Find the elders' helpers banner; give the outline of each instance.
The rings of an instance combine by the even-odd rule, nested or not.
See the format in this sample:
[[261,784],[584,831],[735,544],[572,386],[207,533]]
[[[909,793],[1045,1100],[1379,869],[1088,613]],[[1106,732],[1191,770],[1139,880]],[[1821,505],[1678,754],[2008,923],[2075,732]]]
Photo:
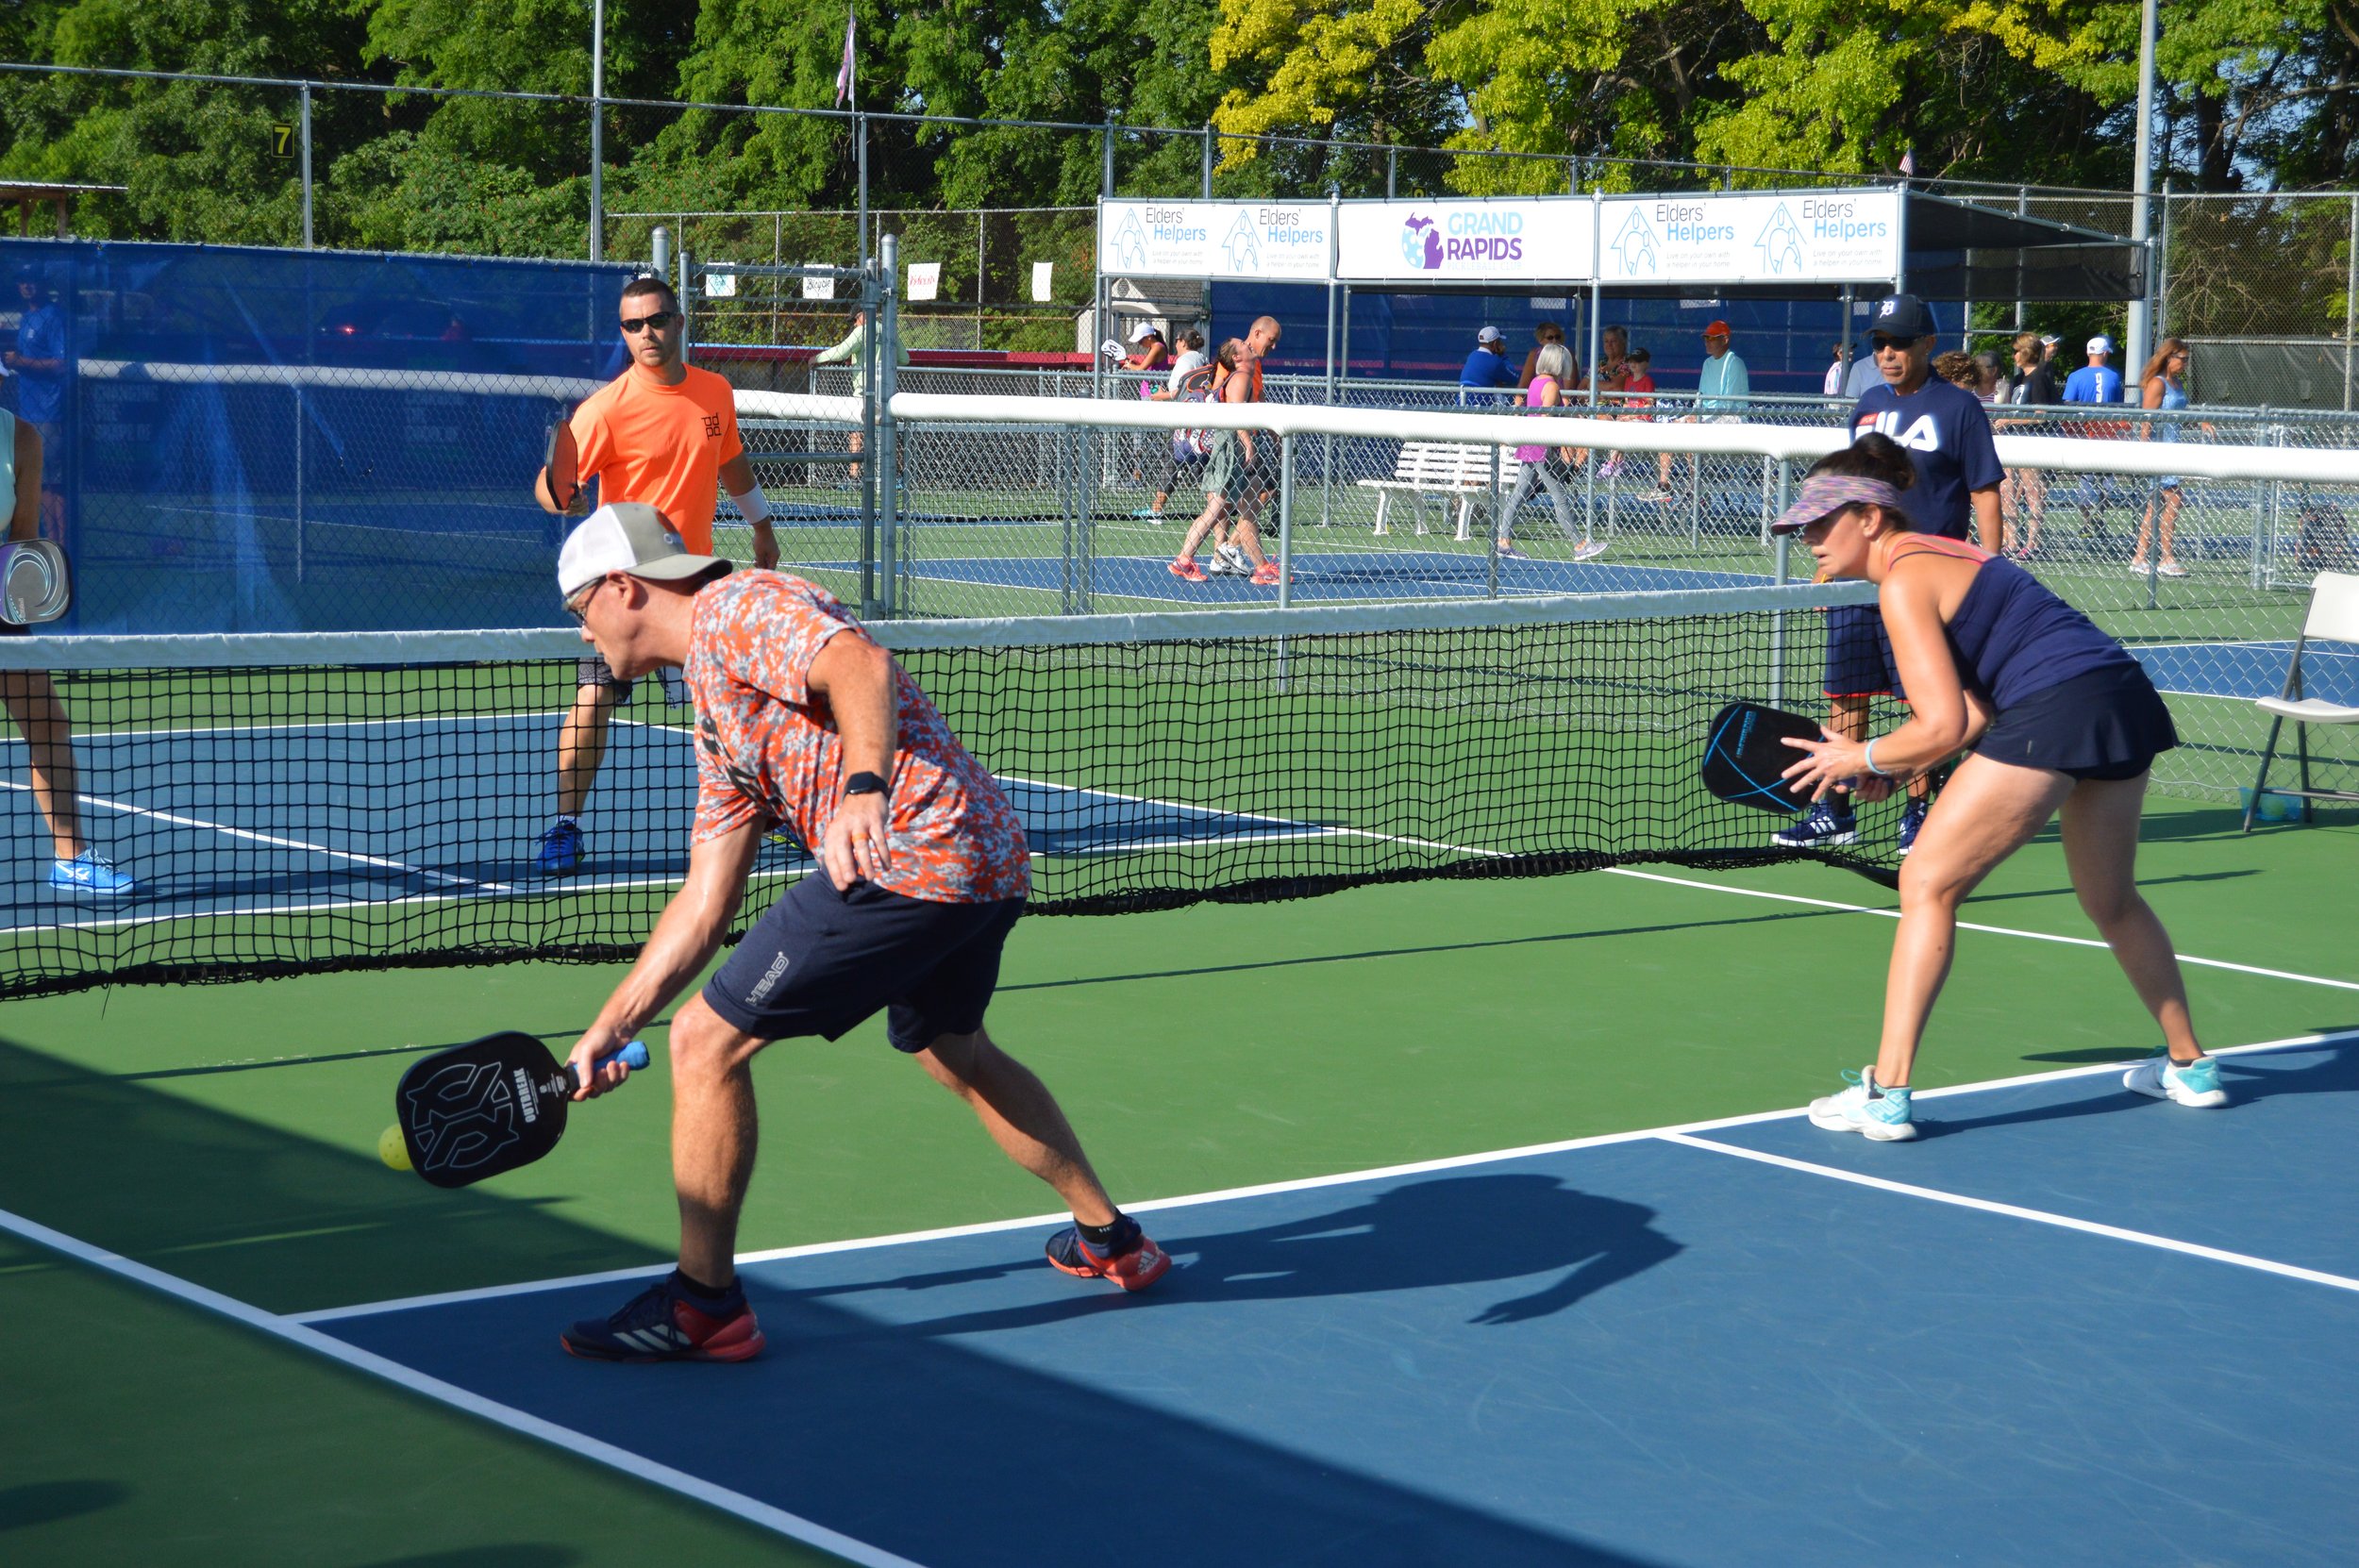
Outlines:
[[1888,280],[1899,273],[1899,195],[1890,192],[1832,192],[1821,193],[1758,195],[1702,193],[1606,199],[1601,206],[1599,275],[1606,282],[1865,282]]
[[1593,275],[1593,207],[1586,198],[1361,202],[1340,208],[1338,276],[1353,280],[1445,281],[1585,281]]
[[1099,209],[1099,271],[1106,275],[1217,279],[1492,284],[1626,283],[1714,286],[1734,283],[1881,283],[1899,272],[1900,195],[1891,191],[1832,191],[1798,193],[1702,192],[1612,198],[1548,197],[1325,203],[1103,200]]
[[1323,282],[1330,278],[1330,209],[1326,203],[1142,201],[1101,201],[1099,211],[1099,270],[1103,275],[1137,277],[1259,278]]

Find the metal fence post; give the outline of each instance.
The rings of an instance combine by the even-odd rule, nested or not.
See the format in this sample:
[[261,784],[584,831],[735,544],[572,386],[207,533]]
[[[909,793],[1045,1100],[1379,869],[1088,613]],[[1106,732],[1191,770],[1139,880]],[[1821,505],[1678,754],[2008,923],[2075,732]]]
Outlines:
[[857,200],[859,234],[857,264],[865,269],[869,260],[870,222],[867,118],[863,112],[857,111],[852,115],[856,145]]
[[[861,579],[863,618],[877,618],[890,611],[877,592],[878,531],[875,479],[878,455],[876,347],[879,330],[863,331],[860,352],[862,382],[865,394],[862,399],[862,447],[869,460],[857,466],[861,525]],[[876,267],[863,263],[862,270],[861,299],[865,321],[873,325],[880,315]]]
[[898,237],[890,233],[881,236],[879,247],[878,310],[866,336],[874,342],[877,370],[871,388],[878,439],[872,466],[879,472],[879,560],[884,608],[888,617],[898,612],[897,554],[901,481],[897,425],[891,412],[891,400],[896,389],[899,327],[897,306]]
[[[1786,650],[1786,620],[1783,611],[1778,611],[1771,618],[1771,678],[1768,701],[1772,707],[1782,705]],[[1793,535],[1782,533],[1774,536],[1774,583],[1782,586],[1790,581],[1790,557]],[[1791,503],[1793,466],[1791,459],[1780,459],[1777,465],[1776,483],[1776,504],[1780,516]]]
[[1388,145],[1386,152],[1386,177],[1385,193],[1388,200],[1396,198],[1397,192],[1397,147]]
[[1209,122],[1202,129],[1200,190],[1200,198],[1209,202],[1213,197],[1213,187],[1214,158],[1214,128]]
[[2359,338],[2359,191],[2351,195],[2347,247],[2348,255],[2342,407],[2345,411],[2351,409],[2353,386],[2352,364],[2354,340]]
[[[311,251],[311,81],[302,84],[302,248]],[[2344,408],[2350,408],[2350,401],[2345,401]]]
[[1115,194],[1114,156],[1114,125],[1110,116],[1105,122],[1101,133],[1101,195],[1110,199]]
[[1291,606],[1293,525],[1295,509],[1295,438],[1291,433],[1280,436],[1279,560],[1278,603],[1281,609]]
[[602,116],[605,0],[593,0],[593,74],[590,108],[590,199],[588,258],[593,262],[603,260],[603,187]]

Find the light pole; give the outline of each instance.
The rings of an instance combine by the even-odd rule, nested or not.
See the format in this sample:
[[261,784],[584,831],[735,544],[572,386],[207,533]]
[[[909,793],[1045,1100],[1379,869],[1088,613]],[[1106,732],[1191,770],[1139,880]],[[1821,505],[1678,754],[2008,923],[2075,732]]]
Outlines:
[[[2143,0],[2142,8],[2131,238],[2139,254],[2145,290],[2150,290],[2154,260],[2149,242],[2149,209],[2151,182],[2151,141],[2157,30],[2157,0]],[[2133,386],[2133,375],[2142,372],[2148,355],[2152,325],[2150,300],[2142,289],[2141,297],[2129,303],[2123,369],[2124,401],[2142,401],[2143,386]]]
[[602,142],[603,56],[604,0],[593,0],[593,73],[591,93],[590,154],[590,203],[588,256],[593,262],[603,260]]

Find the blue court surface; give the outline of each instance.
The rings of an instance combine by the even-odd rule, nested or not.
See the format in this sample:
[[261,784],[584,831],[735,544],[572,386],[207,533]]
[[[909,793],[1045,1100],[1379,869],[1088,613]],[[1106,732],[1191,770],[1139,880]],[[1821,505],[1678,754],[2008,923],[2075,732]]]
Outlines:
[[[1492,564],[1484,549],[1473,546],[1461,550],[1299,551],[1294,558],[1293,601],[1489,596]],[[1657,565],[1535,559],[1507,559],[1497,562],[1498,592],[1517,595],[1683,591],[1767,585],[1770,575]],[[1096,557],[1091,563],[1089,588],[1097,595],[1196,605],[1204,602],[1273,605],[1277,590],[1234,577],[1212,576],[1204,583],[1189,583],[1169,573],[1170,555]],[[921,579],[1061,593],[1075,586],[1061,558],[954,558],[935,559],[921,557],[901,567]],[[809,563],[834,572],[858,570],[854,560]]]
[[[93,904],[49,889],[50,845],[27,788],[22,741],[0,741],[0,933],[90,919],[107,923],[220,914],[311,911],[423,900],[564,895],[676,882],[685,873],[696,770],[685,729],[621,719],[583,821],[592,857],[583,873],[558,881],[542,876],[534,860],[554,806],[556,743],[562,716],[552,712],[412,720],[92,733],[76,740],[85,811],[95,844],[140,882],[132,897]],[[1061,857],[1295,839],[1340,831],[1317,824],[1239,813],[1025,778],[1002,778],[1036,855]],[[809,863],[789,844],[765,845],[762,871],[797,871]]]
[[658,1471],[667,1484],[863,1562],[960,1567],[1078,1564],[1561,1565],[2348,1563],[2359,1518],[2359,1166],[2349,1159],[2359,1030],[2226,1055],[2229,1109],[2199,1113],[2130,1094],[2110,1067],[1924,1095],[1918,1143],[1874,1146],[1782,1113],[1138,1207],[1180,1266],[1134,1297],[1050,1271],[1038,1251],[1052,1220],[797,1249],[744,1263],[771,1349],[746,1365],[619,1366],[569,1360],[555,1343],[563,1323],[619,1306],[639,1276],[564,1281],[308,1314],[297,1321],[393,1363],[391,1374],[607,1462]]
[[[2279,694],[2284,688],[2294,642],[2263,641],[2253,642],[2150,644],[2132,647],[2159,690],[2167,695],[2217,696],[2249,700]],[[2304,695],[2347,705],[2359,705],[2359,647],[2333,643],[2311,646],[2303,654]]]

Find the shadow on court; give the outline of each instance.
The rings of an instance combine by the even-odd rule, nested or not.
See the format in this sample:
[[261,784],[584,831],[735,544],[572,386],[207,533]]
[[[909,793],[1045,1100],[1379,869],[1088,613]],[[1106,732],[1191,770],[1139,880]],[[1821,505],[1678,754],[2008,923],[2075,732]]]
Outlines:
[[115,1508],[130,1496],[127,1489],[115,1481],[83,1478],[0,1487],[0,1533],[31,1527]]
[[[1234,1303],[1307,1300],[1497,1281],[1527,1287],[1537,1274],[1556,1277],[1486,1304],[1467,1320],[1478,1325],[1517,1324],[1549,1316],[1681,1253],[1681,1245],[1654,1228],[1655,1210],[1641,1205],[1584,1193],[1545,1175],[1507,1174],[1430,1177],[1385,1189],[1364,1202],[1281,1225],[1232,1232],[1163,1234],[1146,1216],[1150,1232],[1180,1265],[1153,1291],[1126,1305],[1157,1309],[1213,1301]],[[960,1314],[875,1331],[885,1338],[915,1332],[941,1337],[1047,1325],[1103,1311],[1103,1300],[1070,1294],[1052,1301]],[[882,1291],[926,1292],[1036,1272],[1044,1264],[1029,1255],[1017,1262],[788,1293],[789,1301]]]
[[544,1543],[489,1545],[369,1560],[361,1568],[562,1568],[584,1560],[581,1554],[568,1547]]
[[[197,1105],[0,1040],[0,1147],[8,1151],[0,1207],[75,1237],[269,1309],[286,1311],[657,1262],[645,1245],[560,1218],[541,1200],[435,1188],[382,1167],[375,1159]],[[306,1085],[293,1076],[269,1093],[298,1096]],[[397,1069],[386,1069],[385,1120]]]
[[[2311,1047],[2317,1058],[2300,1066],[2254,1065],[2234,1056],[2219,1059],[2220,1076],[2231,1098],[2229,1105],[2214,1114],[2233,1115],[2239,1108],[2284,1096],[2308,1096],[2359,1093],[2359,1041]],[[2051,1103],[2020,1108],[1979,1117],[1949,1118],[1945,1108],[1918,1121],[1920,1139],[1939,1139],[1987,1128],[2108,1116],[2145,1109],[2170,1109],[2160,1102],[2114,1083],[2110,1091]]]

